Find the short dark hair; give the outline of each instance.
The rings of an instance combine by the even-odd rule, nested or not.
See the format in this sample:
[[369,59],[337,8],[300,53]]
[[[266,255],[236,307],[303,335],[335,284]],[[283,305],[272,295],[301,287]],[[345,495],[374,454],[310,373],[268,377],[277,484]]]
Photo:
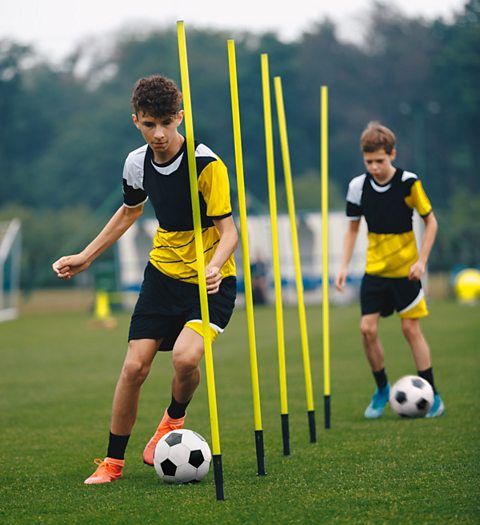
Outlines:
[[178,89],[174,81],[162,75],[152,75],[150,76],[141,78],[135,83],[132,94],[131,103],[134,111],[137,115],[141,112],[148,114],[153,117],[158,118],[174,115],[181,109],[182,95]]
[[384,149],[387,154],[391,154],[394,148],[395,148],[396,140],[395,134],[388,128],[377,121],[370,121],[366,128],[362,133],[360,140],[361,150],[365,153],[369,153]]

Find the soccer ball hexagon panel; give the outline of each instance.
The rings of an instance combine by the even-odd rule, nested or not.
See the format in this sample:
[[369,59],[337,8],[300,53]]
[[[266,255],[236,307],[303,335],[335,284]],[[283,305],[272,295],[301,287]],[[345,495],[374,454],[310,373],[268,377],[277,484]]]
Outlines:
[[208,443],[200,434],[188,429],[172,430],[160,439],[155,449],[154,456],[154,466],[157,473],[161,479],[168,483],[187,483],[202,480],[208,473],[212,456]]
[[434,401],[434,394],[433,389],[429,383],[424,379],[418,376],[408,375],[399,379],[393,386],[390,391],[389,401],[392,408],[397,414],[403,417],[408,417],[413,418],[424,417],[428,412],[432,406]]

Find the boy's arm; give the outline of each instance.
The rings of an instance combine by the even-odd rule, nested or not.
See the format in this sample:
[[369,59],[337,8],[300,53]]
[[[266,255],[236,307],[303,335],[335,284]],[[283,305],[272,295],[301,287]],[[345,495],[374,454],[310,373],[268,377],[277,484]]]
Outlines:
[[433,212],[421,218],[423,218],[425,226],[421,247],[418,260],[411,266],[408,278],[411,280],[420,280],[424,275],[429,256],[435,240],[438,227],[438,223]]
[[348,268],[353,252],[358,234],[360,225],[360,220],[350,220],[348,228],[344,236],[342,262],[341,267],[335,279],[335,286],[337,290],[342,291],[345,285],[348,272]]
[[206,275],[207,291],[210,295],[218,292],[222,278],[221,269],[225,263],[235,251],[238,243],[238,236],[237,229],[232,216],[213,221],[220,235],[220,239],[214,254],[211,260],[205,269]]
[[112,217],[103,229],[87,247],[80,253],[62,257],[52,264],[52,268],[59,278],[66,280],[70,279],[75,275],[87,269],[95,259],[120,238],[140,216],[143,212],[143,205],[131,208],[122,205]]

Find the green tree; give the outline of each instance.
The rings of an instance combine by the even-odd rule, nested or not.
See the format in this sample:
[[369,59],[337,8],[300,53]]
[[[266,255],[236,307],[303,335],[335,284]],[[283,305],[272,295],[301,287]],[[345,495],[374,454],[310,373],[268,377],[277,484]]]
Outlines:
[[438,186],[444,197],[451,195],[461,186],[477,194],[480,192],[477,155],[480,150],[480,96],[478,87],[480,83],[480,0],[471,0],[465,7],[464,11],[458,15],[454,24],[437,23],[434,27],[437,37],[442,43],[442,51],[436,59],[433,81],[438,87],[441,118],[436,134],[437,140],[433,156],[436,161],[436,173],[444,173],[438,179]]
[[471,194],[464,187],[454,193],[449,201],[448,209],[439,211],[439,231],[430,265],[431,271],[445,271],[457,266],[480,267],[480,230],[478,226],[478,219],[480,212],[480,194]]
[[[83,205],[73,207],[60,210],[51,209],[39,210],[16,205],[9,205],[0,209],[0,221],[8,220],[14,217],[19,218],[22,224],[22,247],[21,280],[22,288],[29,290],[40,287],[59,286],[60,282],[51,269],[51,265],[56,259],[64,254],[77,251],[85,246],[101,228],[107,219],[103,214],[95,214]],[[113,252],[109,252],[101,257],[109,258],[113,257]]]
[[[369,120],[378,119],[397,132],[399,166],[419,173],[440,219],[440,231],[431,268],[447,270],[457,259],[469,264],[478,264],[478,240],[470,226],[479,217],[476,205],[480,191],[476,154],[480,149],[480,0],[469,0],[451,21],[410,18],[385,2],[375,2],[365,14],[365,40],[355,44],[339,39],[335,24],[328,19],[318,20],[294,42],[283,43],[274,32],[261,34],[187,29],[187,43],[196,138],[209,144],[228,165],[235,194],[235,169],[226,40],[234,38],[236,47],[246,189],[256,210],[268,201],[260,55],[267,52],[271,77],[280,76],[282,81],[297,209],[319,207],[320,129],[320,85],[329,86],[330,205],[342,207],[348,180],[364,170],[358,143],[359,135]],[[7,218],[16,209],[25,222],[26,240],[24,284],[43,281],[38,277],[54,255],[53,241],[63,247],[63,237],[84,228],[93,234],[98,228],[85,226],[87,215],[97,226],[96,218],[107,216],[121,203],[121,173],[126,154],[143,143],[131,121],[130,94],[135,79],[148,74],[161,73],[174,78],[180,85],[176,31],[172,28],[143,32],[119,33],[106,51],[92,56],[81,46],[57,68],[41,60],[33,48],[5,40],[0,41],[0,107],[3,117],[0,129],[0,171],[3,183],[0,193],[0,214]],[[283,173],[278,135],[273,81],[271,85],[276,177],[278,181],[280,206],[284,206]]]

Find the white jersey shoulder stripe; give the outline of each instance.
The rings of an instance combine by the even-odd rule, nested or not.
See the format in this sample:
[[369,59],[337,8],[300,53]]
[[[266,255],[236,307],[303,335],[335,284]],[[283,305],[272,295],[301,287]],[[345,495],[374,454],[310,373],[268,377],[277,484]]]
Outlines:
[[218,157],[209,147],[205,145],[200,143],[201,144],[198,144],[195,151],[195,155],[198,157],[211,157],[217,159],[218,159]]
[[361,175],[356,177],[351,180],[349,184],[347,195],[347,201],[359,206],[361,204],[361,200],[364,182],[365,182],[366,174]]
[[[135,189],[143,189],[144,166],[144,162],[147,149],[148,146],[146,144],[129,153],[124,165],[123,176],[129,186],[131,186]],[[173,162],[166,166],[161,166],[155,165],[152,161],[152,165],[159,174],[167,176],[174,172],[178,169],[183,158],[184,152]],[[195,151],[196,157],[210,157],[216,159],[219,157],[207,146],[203,144],[198,144]]]
[[402,182],[404,182],[409,179],[414,178],[414,179],[418,179],[418,176],[414,173],[406,171],[404,171],[402,175]]
[[[165,166],[158,166],[152,162],[152,165],[157,172],[162,175],[167,176],[177,171],[182,161],[184,155],[183,151],[174,162]],[[203,144],[198,144],[195,153],[195,157],[211,157],[216,159],[218,158],[211,149]]]
[[144,165],[144,161],[147,148],[147,144],[129,153],[124,164],[123,177],[126,180],[127,184],[135,189],[143,189]]

